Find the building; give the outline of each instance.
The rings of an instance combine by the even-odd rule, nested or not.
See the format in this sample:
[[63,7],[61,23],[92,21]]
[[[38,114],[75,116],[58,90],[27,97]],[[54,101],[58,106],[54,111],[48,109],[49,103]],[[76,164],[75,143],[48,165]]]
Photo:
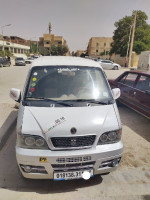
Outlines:
[[113,42],[113,39],[110,37],[94,37],[90,38],[87,49],[89,57],[96,58],[100,57],[103,53],[105,55],[110,51],[111,47],[111,43]]
[[30,41],[28,40],[26,40],[22,38],[16,36],[12,36],[8,37],[9,36],[4,36],[4,40],[10,42],[23,45],[30,46]]
[[76,56],[79,57],[83,54],[86,54],[87,51],[85,50],[77,50],[76,52]]
[[66,40],[64,40],[62,36],[56,36],[53,34],[44,34],[42,38],[41,36],[39,39],[39,48],[42,47],[43,47],[49,51],[50,51],[50,47],[53,45],[63,45],[67,47],[68,48],[68,52],[67,55],[70,55],[68,46]]
[[26,54],[29,53],[30,49],[30,45],[28,41],[23,39],[16,36],[9,36],[11,37],[6,36],[2,37],[1,35],[0,40],[0,50],[1,52],[4,48],[6,52],[7,51],[12,52],[13,56],[18,57],[22,57],[26,58],[27,57]]

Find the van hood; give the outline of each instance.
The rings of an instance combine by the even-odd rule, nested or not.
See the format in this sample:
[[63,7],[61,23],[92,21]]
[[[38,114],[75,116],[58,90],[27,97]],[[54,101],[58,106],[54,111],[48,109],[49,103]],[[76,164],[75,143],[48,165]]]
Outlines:
[[105,105],[86,107],[48,107],[30,107],[28,106],[24,107],[24,110],[22,118],[22,133],[25,134],[38,135],[43,137],[47,140],[51,137],[66,137],[73,136],[70,129],[74,128],[77,130],[75,136],[92,135],[100,135],[105,132],[115,130],[121,127],[120,122],[118,118],[117,111],[112,103],[111,105]]

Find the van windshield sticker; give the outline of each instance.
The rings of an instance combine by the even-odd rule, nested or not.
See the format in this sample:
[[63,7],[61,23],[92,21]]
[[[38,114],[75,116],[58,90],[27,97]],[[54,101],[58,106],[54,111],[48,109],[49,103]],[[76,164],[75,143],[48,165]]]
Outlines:
[[34,77],[32,80],[35,81],[38,79]]
[[51,125],[50,128],[48,124],[48,129],[47,127],[44,132],[45,134],[49,131],[53,129],[57,126],[61,124],[66,121],[66,118],[62,116],[62,117],[59,118],[55,120],[55,121],[52,126]]
[[58,73],[61,73],[63,71],[76,71],[80,69],[78,68],[70,68],[72,69],[66,68],[58,68]]
[[34,83],[33,83],[31,84],[33,88],[36,84]]

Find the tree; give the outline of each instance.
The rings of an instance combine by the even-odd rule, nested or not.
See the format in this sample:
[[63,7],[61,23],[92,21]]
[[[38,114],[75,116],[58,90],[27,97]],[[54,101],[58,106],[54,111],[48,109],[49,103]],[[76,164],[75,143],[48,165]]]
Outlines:
[[101,56],[105,55],[109,55],[110,52],[108,51],[104,51],[100,53]]
[[50,51],[46,48],[42,47],[39,47],[39,54],[42,54],[40,55],[45,56],[50,55]]
[[[125,16],[125,17],[114,24],[116,28],[115,32],[114,30],[113,42],[111,45],[112,49],[111,47],[110,54],[116,53],[114,54],[119,54],[122,56],[126,56],[128,45],[129,39],[130,27],[131,29],[133,24],[134,18],[134,12],[133,10],[132,16]],[[148,19],[147,15],[143,12],[139,10],[138,12],[137,10],[137,17],[136,21],[135,34],[133,47],[133,51],[135,51],[138,55],[139,53],[140,55],[141,51],[149,50],[150,48],[150,25],[147,24],[146,20]]]
[[65,55],[68,51],[68,48],[66,46],[62,45],[59,45],[55,46],[57,45],[52,45],[50,49],[50,54],[52,55],[56,55],[56,56],[60,55],[61,56]]
[[68,51],[68,48],[66,46],[62,45],[53,45],[49,48],[39,47],[39,52],[41,55],[48,56],[50,55],[55,56],[61,56],[65,55]]
[[30,45],[30,53],[36,54],[38,51],[37,44],[36,44],[33,42],[31,42]]
[[[6,50],[5,51],[5,56],[12,57],[10,56],[14,56],[13,55],[10,51]],[[0,57],[4,57],[4,51],[0,51]]]

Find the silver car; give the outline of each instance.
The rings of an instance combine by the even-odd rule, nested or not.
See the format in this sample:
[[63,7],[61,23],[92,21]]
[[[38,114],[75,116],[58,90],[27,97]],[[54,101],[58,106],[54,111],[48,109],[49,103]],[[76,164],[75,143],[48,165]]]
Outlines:
[[120,65],[109,60],[101,60],[97,61],[99,62],[103,69],[109,70],[114,69],[114,70],[118,70],[122,67]]
[[24,66],[26,65],[25,61],[23,57],[19,57],[15,58],[15,63],[16,67],[17,65],[21,66],[19,65]]
[[88,179],[97,174],[101,174],[111,172],[117,168],[122,156],[123,150],[123,144],[121,140],[121,135],[122,127],[118,111],[115,100],[120,96],[120,91],[118,88],[111,90],[107,81],[104,73],[98,62],[82,58],[72,57],[51,57],[41,57],[32,63],[28,74],[23,93],[18,89],[12,88],[9,95],[20,104],[17,123],[17,135],[16,152],[17,162],[21,172],[24,177],[34,179],[49,179],[60,180],[77,179],[81,178]]

